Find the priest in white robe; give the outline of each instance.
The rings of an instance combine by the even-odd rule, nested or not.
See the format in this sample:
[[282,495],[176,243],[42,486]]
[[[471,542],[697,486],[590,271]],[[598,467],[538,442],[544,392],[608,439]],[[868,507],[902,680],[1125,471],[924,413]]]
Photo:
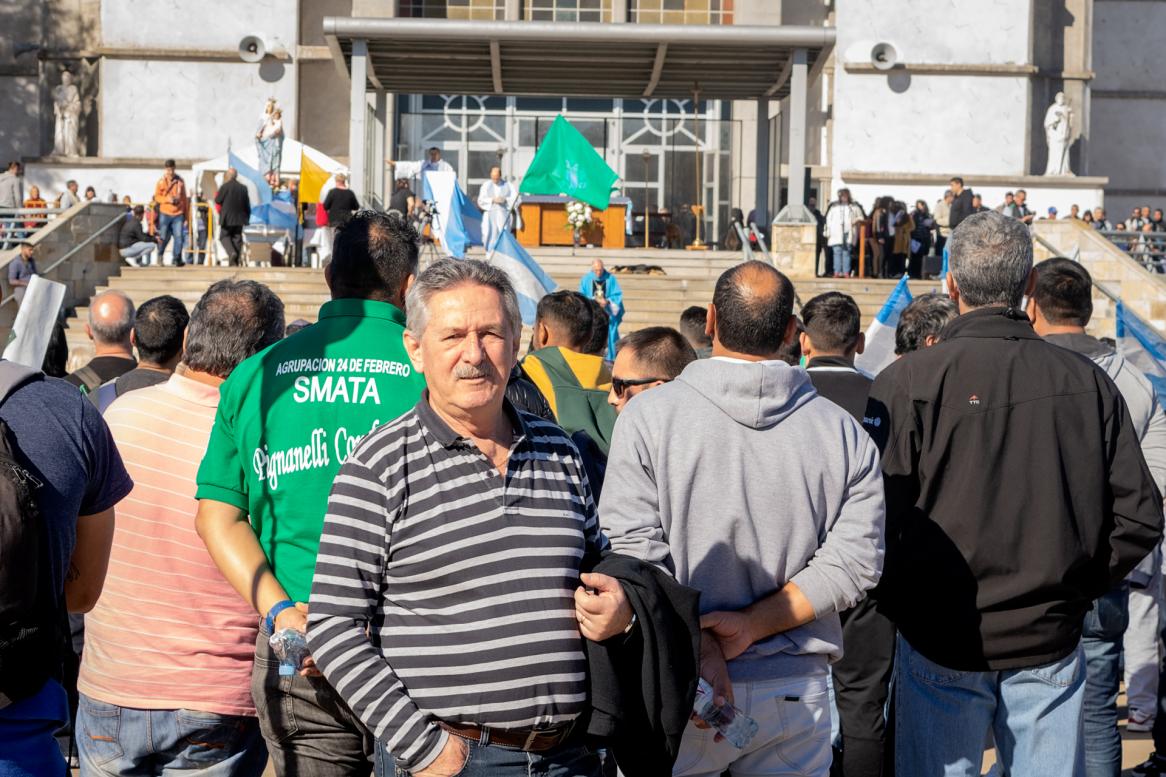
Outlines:
[[478,194],[477,203],[483,214],[482,225],[482,240],[487,253],[492,249],[495,240],[503,229],[507,228],[508,215],[517,195],[515,188],[512,184],[502,179],[501,168],[496,165],[490,169],[490,180],[483,183]]
[[420,178],[426,173],[432,171],[447,172],[456,172],[452,166],[442,158],[441,150],[437,146],[427,149],[427,159],[419,161],[390,161],[385,163],[395,168],[394,178]]

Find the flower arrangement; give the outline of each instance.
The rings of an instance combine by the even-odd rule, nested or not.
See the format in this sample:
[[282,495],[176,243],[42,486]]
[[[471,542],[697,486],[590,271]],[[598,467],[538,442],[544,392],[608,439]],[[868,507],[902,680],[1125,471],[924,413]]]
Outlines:
[[591,206],[586,203],[577,200],[573,200],[568,202],[566,206],[567,216],[567,223],[569,227],[575,230],[582,230],[592,223],[593,217]]
[[576,200],[571,200],[566,204],[567,222],[567,228],[572,230],[573,245],[578,246],[582,243],[582,234],[593,221],[592,208],[587,203]]

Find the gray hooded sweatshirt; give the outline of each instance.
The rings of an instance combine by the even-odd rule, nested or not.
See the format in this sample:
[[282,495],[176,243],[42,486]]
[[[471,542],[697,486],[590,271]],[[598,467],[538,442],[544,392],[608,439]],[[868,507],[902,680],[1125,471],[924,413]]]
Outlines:
[[[1053,334],[1045,337],[1046,341],[1086,356],[1104,370],[1117,387],[1128,409],[1131,422],[1137,434],[1146,463],[1160,492],[1166,494],[1166,417],[1152,385],[1145,375],[1110,346],[1091,336],[1084,334]],[[1149,585],[1153,566],[1159,559],[1160,553],[1152,553],[1130,573],[1127,579],[1141,587]]]
[[838,612],[854,605],[880,578],[883,556],[884,495],[877,448],[862,428],[845,410],[816,393],[806,372],[777,361],[753,362],[715,358],[690,363],[676,380],[633,398],[622,412],[615,427],[600,505],[600,521],[615,551],[665,566],[682,583],[701,591],[701,612],[741,609],[776,592],[787,582],[794,582],[813,605],[815,621],[757,643],[728,665],[735,682],[802,676],[818,671],[842,655],[842,635]]

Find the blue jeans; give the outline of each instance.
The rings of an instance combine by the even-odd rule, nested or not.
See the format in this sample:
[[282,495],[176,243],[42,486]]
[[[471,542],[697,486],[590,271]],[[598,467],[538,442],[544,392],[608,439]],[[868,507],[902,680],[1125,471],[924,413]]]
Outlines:
[[840,273],[844,275],[849,275],[851,271],[851,246],[848,244],[839,244],[830,246],[833,256],[833,270],[835,274]]
[[1061,660],[1037,667],[998,671],[956,671],[932,662],[919,653],[900,634],[897,644],[894,714],[896,774],[905,776],[948,777],[979,777],[988,729],[994,732],[998,758],[1005,775],[1082,777],[1085,772],[1082,735],[1085,688],[1085,660],[1080,646]]
[[[496,745],[483,746],[476,742],[466,742],[469,748],[469,760],[456,777],[528,777],[533,774],[542,777],[600,777],[601,760],[596,751],[583,744],[567,744],[545,752],[534,753]],[[381,742],[377,743],[375,777],[404,777],[410,773],[395,767],[393,758]]]
[[161,240],[159,248],[159,254],[160,263],[163,258],[169,241],[173,236],[174,242],[172,255],[174,264],[182,262],[183,249],[185,240],[185,227],[186,223],[184,214],[174,215],[160,214],[158,224],[158,234]]
[[1082,645],[1086,661],[1086,677],[1083,733],[1086,777],[1119,777],[1121,772],[1122,746],[1118,725],[1117,698],[1121,676],[1121,659],[1123,647],[1123,636],[1128,624],[1128,586],[1123,583],[1096,601],[1084,619]]
[[267,762],[267,750],[256,718],[225,715],[182,709],[148,710],[123,707],[94,700],[82,694],[80,698],[76,737],[82,777],[117,777],[131,774],[137,776],[197,773],[206,777],[261,777]]

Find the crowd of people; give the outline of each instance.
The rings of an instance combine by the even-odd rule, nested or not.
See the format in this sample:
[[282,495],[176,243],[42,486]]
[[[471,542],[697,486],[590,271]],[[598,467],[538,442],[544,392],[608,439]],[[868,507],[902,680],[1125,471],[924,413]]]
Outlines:
[[[1105,343],[1085,334],[1092,310],[1089,273],[1064,258],[1033,265],[1031,237],[1021,220],[992,212],[970,214],[950,233],[950,293],[919,296],[900,316],[895,362],[873,379],[853,366],[865,346],[858,305],[840,291],[808,299],[795,316],[793,283],[771,265],[750,260],[722,273],[707,304],[685,310],[678,327],[643,328],[608,344],[613,306],[602,265],[580,289],[542,297],[527,354],[520,360],[521,310],[507,274],[489,262],[439,260],[419,270],[419,234],[395,214],[361,210],[337,231],[320,318],[289,337],[279,296],[254,280],[217,281],[189,312],[171,296],[135,304],[116,290],[93,298],[86,328],[97,356],[63,381],[0,361],[0,443],[18,464],[0,470],[0,775],[59,777],[74,752],[83,776],[197,773],[259,777],[269,760],[278,776],[412,774],[418,777],[656,775],[977,775],[988,742],[1005,774],[1112,775],[1121,770],[1117,702],[1123,636],[1139,621],[1150,653],[1125,645],[1126,670],[1158,671],[1159,632],[1143,611],[1160,600],[1166,418],[1147,379]],[[756,726],[751,739],[734,743],[691,714],[699,680]],[[1141,708],[1159,753],[1166,756],[1165,681]],[[1154,756],[1138,774],[1166,775],[1166,757]]]
[[1022,189],[1006,192],[1003,201],[992,208],[984,204],[981,197],[965,186],[962,178],[955,176],[941,198],[930,207],[924,199],[916,200],[913,207],[891,196],[877,197],[869,212],[852,199],[850,189],[841,189],[823,213],[817,207],[816,198],[810,197],[809,207],[819,224],[817,271],[819,277],[852,278],[859,272],[858,257],[861,244],[864,257],[863,273],[868,277],[895,278],[907,273],[913,279],[938,276],[944,247],[953,230],[968,216],[991,210],[1030,226],[1036,220],[1054,220],[1066,218],[1080,221],[1101,232],[1130,232],[1129,237],[1107,234],[1116,245],[1158,272],[1166,272],[1166,224],[1162,209],[1152,209],[1147,205],[1135,207],[1126,221],[1110,222],[1103,207],[1082,210],[1074,203],[1066,215],[1060,216],[1056,207],[1049,207],[1041,217],[1029,205],[1027,192]]

